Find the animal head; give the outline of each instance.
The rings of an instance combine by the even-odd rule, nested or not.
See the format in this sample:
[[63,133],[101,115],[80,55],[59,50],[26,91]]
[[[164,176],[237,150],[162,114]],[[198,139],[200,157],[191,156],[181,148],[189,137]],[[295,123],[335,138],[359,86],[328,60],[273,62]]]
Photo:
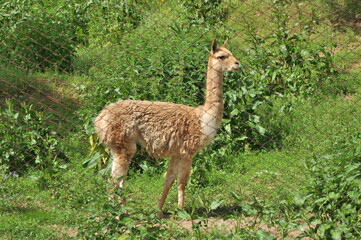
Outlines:
[[240,67],[239,62],[226,47],[228,40],[226,40],[222,46],[218,47],[217,45],[217,41],[213,40],[211,49],[210,58],[210,65],[211,68],[221,72],[234,71],[239,69]]

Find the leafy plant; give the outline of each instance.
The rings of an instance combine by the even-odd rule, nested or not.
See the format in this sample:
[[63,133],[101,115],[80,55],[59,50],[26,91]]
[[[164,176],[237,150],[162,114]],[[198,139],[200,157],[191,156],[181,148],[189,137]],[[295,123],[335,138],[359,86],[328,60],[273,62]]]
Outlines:
[[85,167],[90,168],[94,168],[99,171],[100,174],[103,175],[109,174],[111,165],[111,156],[108,148],[107,148],[102,144],[100,143],[99,138],[95,132],[91,122],[87,124],[84,124],[84,126],[86,133],[89,137],[89,145],[90,143],[89,155],[87,159],[83,164]]
[[339,143],[335,146],[336,153],[331,155],[326,155],[320,158],[315,159],[309,163],[308,168],[311,175],[310,183],[307,188],[308,190],[309,209],[314,215],[307,220],[317,227],[313,228],[309,228],[309,235],[315,234],[321,238],[334,239],[358,239],[361,235],[361,150],[360,146],[361,142],[361,134],[356,134],[346,141]]
[[23,172],[32,167],[44,169],[54,167],[58,167],[68,159],[62,149],[58,139],[58,134],[54,131],[54,127],[50,126],[47,122],[49,116],[33,110],[31,105],[27,105],[26,103],[22,103],[19,109],[15,110],[15,106],[11,100],[6,100],[6,109],[2,109],[0,113],[0,165],[5,165],[10,172]]

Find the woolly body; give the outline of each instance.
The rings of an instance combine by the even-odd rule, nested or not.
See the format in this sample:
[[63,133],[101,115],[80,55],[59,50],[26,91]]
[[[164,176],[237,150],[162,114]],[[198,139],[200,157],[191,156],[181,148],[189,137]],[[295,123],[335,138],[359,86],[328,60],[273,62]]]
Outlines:
[[164,102],[156,102],[132,100],[124,100],[108,105],[99,115],[95,121],[96,130],[102,142],[109,146],[119,147],[119,146],[135,148],[134,143],[139,143],[152,156],[156,158],[173,157],[181,156],[185,154],[189,154],[193,155],[213,139],[218,127],[216,123],[216,117],[207,111],[202,111],[201,107],[195,108],[179,104]]

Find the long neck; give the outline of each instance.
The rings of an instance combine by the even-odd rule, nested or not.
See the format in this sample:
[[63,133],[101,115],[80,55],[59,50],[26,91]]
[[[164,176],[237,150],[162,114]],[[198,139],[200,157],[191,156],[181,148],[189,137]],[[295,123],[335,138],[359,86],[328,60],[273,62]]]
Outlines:
[[204,107],[206,111],[210,111],[216,116],[218,125],[220,123],[223,113],[224,108],[223,99],[223,89],[222,91],[223,83],[223,72],[218,71],[213,68],[212,69],[211,61],[212,59],[210,58],[208,63],[206,89],[206,95]]

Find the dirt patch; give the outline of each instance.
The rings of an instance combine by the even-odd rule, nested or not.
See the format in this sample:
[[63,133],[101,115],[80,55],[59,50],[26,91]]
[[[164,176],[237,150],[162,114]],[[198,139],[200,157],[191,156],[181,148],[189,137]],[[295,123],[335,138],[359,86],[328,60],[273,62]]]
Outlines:
[[355,71],[361,70],[361,59],[357,61],[352,64],[351,67],[352,70]]
[[344,97],[345,100],[351,100],[355,97],[351,94],[346,94]]
[[49,226],[53,228],[58,232],[59,232],[59,239],[63,239],[72,238],[76,237],[78,234],[78,228],[76,227],[67,227],[59,225],[54,224]]

